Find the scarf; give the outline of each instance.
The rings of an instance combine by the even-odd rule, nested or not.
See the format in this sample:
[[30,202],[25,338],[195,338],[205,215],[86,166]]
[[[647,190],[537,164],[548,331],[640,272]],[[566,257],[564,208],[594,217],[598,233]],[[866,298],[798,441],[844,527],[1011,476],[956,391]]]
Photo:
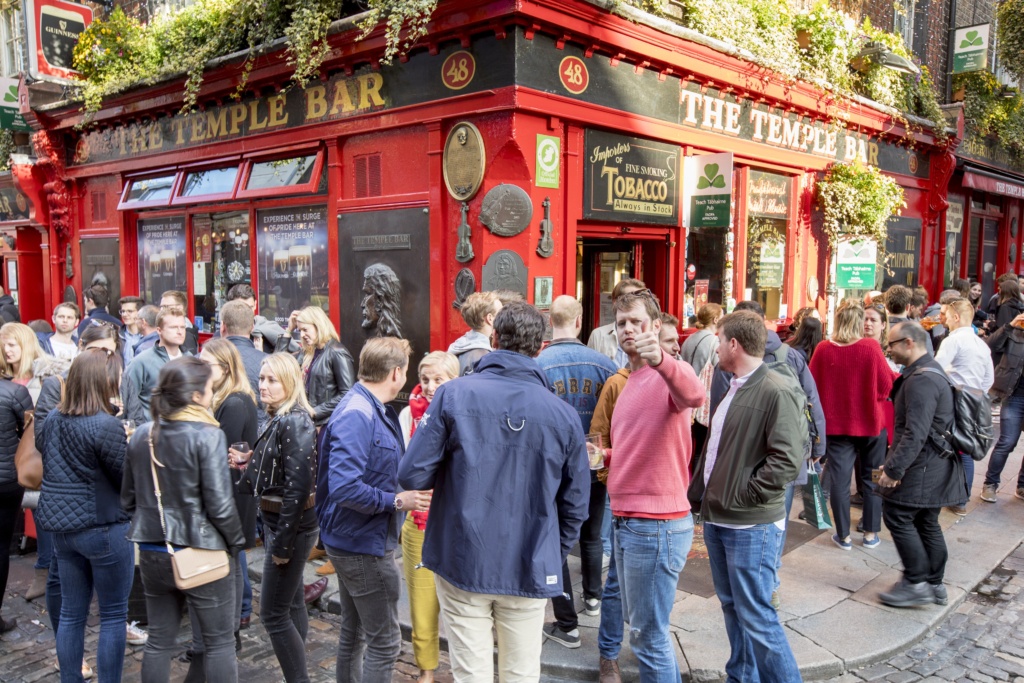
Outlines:
[[191,403],[190,405],[165,417],[167,421],[181,421],[200,422],[220,427],[220,423],[213,417],[209,410],[200,406]]
[[[412,419],[412,423],[409,436],[412,437],[416,430],[418,425],[429,406],[430,402],[426,397],[422,395],[422,385],[417,384],[411,393],[408,404]],[[410,515],[414,523],[420,531],[424,531],[429,513],[425,511],[410,511]]]

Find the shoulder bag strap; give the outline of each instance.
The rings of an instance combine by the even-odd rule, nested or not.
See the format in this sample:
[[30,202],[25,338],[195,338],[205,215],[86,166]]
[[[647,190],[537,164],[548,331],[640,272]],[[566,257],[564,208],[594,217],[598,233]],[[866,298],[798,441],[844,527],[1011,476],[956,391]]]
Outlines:
[[163,532],[168,553],[172,555],[175,554],[173,548],[167,539],[167,533],[162,502],[162,496],[156,466],[156,461],[152,433],[150,432],[149,437],[150,463],[154,484],[155,493],[160,517],[161,527]]

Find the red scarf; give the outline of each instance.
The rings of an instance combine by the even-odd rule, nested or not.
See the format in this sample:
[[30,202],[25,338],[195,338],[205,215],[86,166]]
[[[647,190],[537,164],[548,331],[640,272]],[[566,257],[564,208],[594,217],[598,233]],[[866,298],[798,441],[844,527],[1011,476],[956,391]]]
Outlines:
[[[412,437],[415,432],[420,421],[430,405],[430,401],[425,398],[422,394],[422,385],[417,384],[411,393],[408,405],[409,407],[412,420],[409,436]],[[410,515],[414,523],[420,531],[425,530],[428,514],[426,511],[410,511]]]

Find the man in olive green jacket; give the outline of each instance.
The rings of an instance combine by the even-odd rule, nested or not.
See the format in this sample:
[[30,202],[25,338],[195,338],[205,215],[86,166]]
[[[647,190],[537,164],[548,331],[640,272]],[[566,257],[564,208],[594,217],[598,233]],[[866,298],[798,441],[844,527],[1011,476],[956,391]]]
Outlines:
[[808,436],[803,408],[807,400],[797,380],[769,369],[762,361],[767,336],[763,321],[755,312],[739,311],[724,317],[719,325],[719,367],[733,375],[729,390],[712,415],[708,438],[687,493],[692,507],[703,516],[705,543],[708,551],[715,588],[721,603],[732,652],[725,668],[730,680],[758,680],[785,683],[801,681],[799,670],[770,597],[774,588],[775,562],[785,529],[784,487],[796,479]]

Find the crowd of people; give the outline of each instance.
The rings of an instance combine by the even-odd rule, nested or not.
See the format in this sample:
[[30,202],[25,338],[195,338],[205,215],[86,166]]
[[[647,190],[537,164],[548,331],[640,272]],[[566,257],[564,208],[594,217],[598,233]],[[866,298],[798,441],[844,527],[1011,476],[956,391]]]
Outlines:
[[[399,414],[392,404],[406,388],[414,351],[405,339],[373,336],[353,355],[323,310],[315,305],[291,313],[286,328],[258,316],[251,286],[230,289],[213,338],[200,345],[180,291],[165,292],[156,306],[132,295],[120,298],[120,320],[109,314],[107,290],[98,284],[85,291],[85,314],[72,302],[56,306],[51,321],[5,322],[0,329],[0,543],[10,544],[22,506],[34,510],[38,545],[37,575],[25,599],[46,598],[63,683],[76,683],[94,675],[84,654],[84,630],[93,596],[98,599],[100,634],[95,660],[101,681],[120,681],[125,644],[144,645],[142,682],[168,681],[184,615],[191,621],[188,682],[236,682],[240,631],[249,627],[253,601],[245,551],[265,547],[259,614],[286,682],[307,682],[307,608],[336,574],[341,608],[336,680],[389,682],[402,645],[397,602],[404,582],[409,598],[413,652],[422,683],[430,683],[439,662],[439,624],[444,622],[455,681],[491,681],[496,669],[500,680],[538,680],[542,642],[580,648],[578,610],[601,619],[598,640],[601,683],[619,682],[618,656],[627,631],[644,681],[679,681],[669,622],[679,579],[700,524],[731,648],[726,670],[730,680],[800,681],[800,674],[777,613],[783,598],[779,576],[794,493],[812,471],[820,474],[833,516],[837,549],[878,548],[884,521],[904,567],[901,581],[878,597],[893,608],[945,603],[946,548],[937,518],[943,508],[965,515],[975,459],[950,447],[955,386],[989,393],[1001,402],[1000,435],[988,463],[981,500],[995,503],[1002,470],[1024,424],[1024,301],[1016,275],[1000,276],[997,296],[982,303],[980,284],[960,281],[932,304],[925,290],[898,286],[840,302],[829,334],[817,308],[803,308],[781,338],[756,301],[740,301],[731,312],[707,303],[695,315],[696,331],[680,342],[679,323],[639,279],[622,279],[612,291],[613,320],[582,341],[583,307],[571,296],[556,297],[547,317],[512,292],[473,292],[460,309],[469,330],[446,350],[418,351],[415,386]],[[43,459],[40,491],[21,488],[13,456],[26,432]],[[145,590],[148,633],[126,619],[136,567]],[[208,580],[187,582],[183,568],[190,551],[206,552],[218,573]],[[578,542],[583,594],[574,596],[568,555]],[[327,557],[314,584],[302,581],[308,559]],[[9,559],[0,555],[0,585],[6,590]],[[1024,469],[1018,474],[1017,497],[1024,499]],[[16,625],[0,617],[0,634]],[[544,624],[549,599],[555,621]]]

